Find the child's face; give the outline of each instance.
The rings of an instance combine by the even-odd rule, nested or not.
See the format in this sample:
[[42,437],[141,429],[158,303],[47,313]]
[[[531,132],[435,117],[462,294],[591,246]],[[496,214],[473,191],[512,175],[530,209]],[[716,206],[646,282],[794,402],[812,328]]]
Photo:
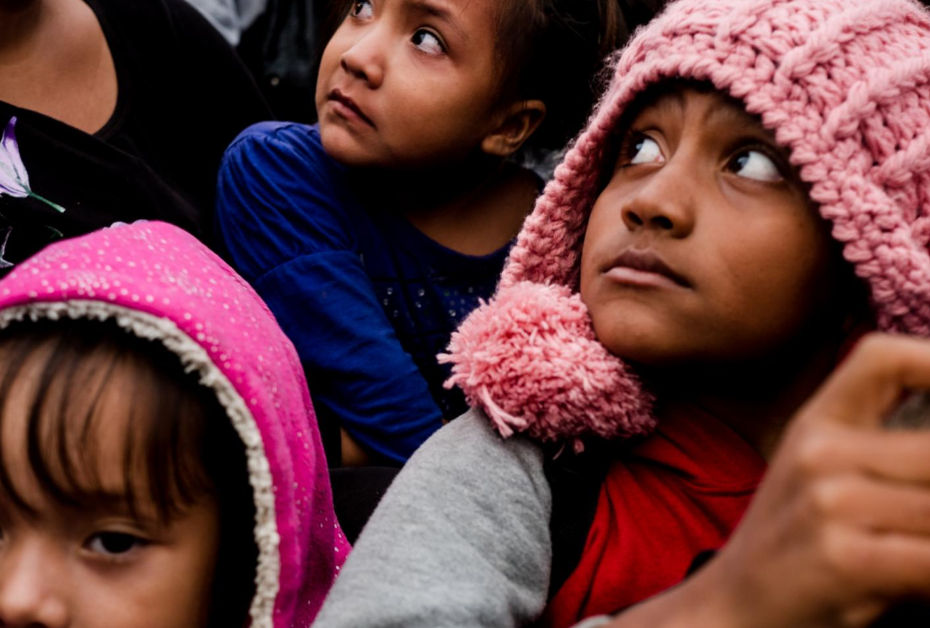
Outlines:
[[824,318],[839,264],[833,253],[827,227],[810,205],[803,187],[793,178],[785,153],[759,123],[738,106],[717,94],[681,89],[662,96],[639,113],[621,138],[622,148],[611,179],[594,204],[585,236],[581,266],[581,296],[589,309],[598,338],[614,355],[649,365],[728,362],[762,358]]
[[115,410],[125,410],[130,399],[120,398],[117,385],[106,391],[102,400],[107,420],[94,423],[93,445],[95,468],[78,472],[76,481],[96,493],[93,505],[67,506],[45,494],[34,477],[28,455],[26,427],[31,420],[24,408],[28,386],[18,386],[8,400],[2,423],[2,462],[18,495],[30,506],[27,511],[0,490],[0,626],[24,626],[100,628],[200,628],[207,624],[219,535],[218,509],[210,498],[201,499],[162,523],[144,485],[135,490],[138,514],[127,508],[124,457],[128,423]]
[[349,166],[397,169],[434,167],[456,162],[476,150],[492,126],[499,89],[495,63],[494,12],[491,0],[361,0],[351,3],[350,13],[327,45],[322,58],[316,93],[320,133],[325,150],[336,160]]

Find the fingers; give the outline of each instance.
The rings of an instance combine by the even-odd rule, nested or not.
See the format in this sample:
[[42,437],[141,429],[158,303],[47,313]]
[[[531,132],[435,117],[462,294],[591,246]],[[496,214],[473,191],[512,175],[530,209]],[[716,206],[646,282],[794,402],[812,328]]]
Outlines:
[[930,431],[895,432],[848,429],[844,426],[817,426],[796,435],[797,444],[793,453],[802,482],[812,482],[830,475],[852,473],[892,482],[910,482],[930,488]]
[[872,434],[864,433],[859,436],[858,446],[862,452],[860,458],[863,472],[891,481],[924,484],[923,490],[930,488],[930,432],[897,432],[891,433]]
[[824,555],[838,580],[848,582],[853,589],[860,589],[864,595],[898,599],[908,596],[926,594],[927,584],[930,579],[930,540],[925,536],[916,536],[900,534],[874,534],[855,528],[835,528],[828,534]]
[[930,341],[916,338],[873,334],[863,338],[849,357],[828,380],[802,410],[800,415],[804,421],[836,421],[848,425],[878,427],[905,390],[930,390]]
[[904,484],[894,484],[873,479],[850,476],[841,476],[821,483],[808,495],[807,506],[813,516],[826,521],[843,521],[846,525],[876,534],[893,534],[923,537],[923,542],[930,546],[930,492],[921,487]]
[[930,340],[874,335],[865,339],[801,410],[784,435],[764,481],[733,537],[718,557],[719,571],[736,595],[731,599],[738,609],[740,599],[753,592],[766,591],[774,601],[767,612],[780,619],[771,625],[864,625],[885,606],[904,597],[930,593],[930,430],[892,431],[881,428],[886,416],[906,391],[930,390]]

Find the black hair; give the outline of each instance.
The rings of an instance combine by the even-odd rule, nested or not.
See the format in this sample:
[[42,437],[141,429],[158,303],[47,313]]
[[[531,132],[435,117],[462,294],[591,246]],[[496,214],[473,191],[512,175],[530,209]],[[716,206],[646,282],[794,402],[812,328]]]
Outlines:
[[654,17],[668,0],[523,0],[503,3],[499,18],[497,38],[502,83],[510,91],[504,96],[544,101],[548,113],[539,128],[526,144],[529,149],[557,150],[562,148],[582,127],[601,88],[598,80],[605,60],[609,54],[624,45],[634,30]]
[[[101,426],[115,408],[125,406],[126,423],[122,463],[126,504],[134,514],[140,513],[141,491],[149,496],[159,519],[164,522],[205,496],[215,498],[219,510],[220,532],[218,560],[215,570],[210,626],[245,625],[252,596],[258,552],[254,539],[255,506],[248,475],[244,446],[213,391],[199,384],[195,375],[186,373],[178,356],[168,351],[160,342],[141,339],[108,321],[68,320],[15,323],[0,333],[0,452],[9,451],[2,442],[3,424],[12,396],[27,419],[24,448],[33,477],[44,494],[57,503],[78,508],[97,505],[101,490],[97,461]],[[29,514],[35,509],[17,490],[6,461],[0,458],[0,494]],[[113,387],[120,387],[118,406],[112,400]]]

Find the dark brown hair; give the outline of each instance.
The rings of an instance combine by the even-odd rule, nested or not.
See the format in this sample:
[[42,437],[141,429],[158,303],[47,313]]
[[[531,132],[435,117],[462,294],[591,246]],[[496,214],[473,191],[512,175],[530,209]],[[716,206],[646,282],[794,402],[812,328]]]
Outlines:
[[502,84],[505,88],[505,98],[538,99],[546,103],[547,115],[541,126],[527,144],[528,148],[559,149],[581,129],[596,99],[600,87],[596,81],[607,55],[625,44],[632,32],[639,26],[649,21],[665,4],[666,0],[518,0],[502,2],[497,35]]

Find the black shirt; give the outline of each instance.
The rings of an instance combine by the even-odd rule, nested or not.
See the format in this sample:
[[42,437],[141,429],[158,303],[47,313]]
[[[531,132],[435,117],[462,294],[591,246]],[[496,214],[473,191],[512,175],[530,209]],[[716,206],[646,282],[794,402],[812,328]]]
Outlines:
[[[130,222],[140,219],[163,220],[184,228],[209,243],[217,172],[223,151],[246,125],[271,117],[268,108],[232,49],[198,12],[181,0],[85,0],[97,16],[113,57],[118,83],[117,103],[112,117],[100,131],[90,134],[36,112],[16,107],[0,100],[0,129],[5,130],[0,152],[0,269],[23,260],[52,240],[87,233],[117,221]],[[23,175],[10,179],[10,169]]]

